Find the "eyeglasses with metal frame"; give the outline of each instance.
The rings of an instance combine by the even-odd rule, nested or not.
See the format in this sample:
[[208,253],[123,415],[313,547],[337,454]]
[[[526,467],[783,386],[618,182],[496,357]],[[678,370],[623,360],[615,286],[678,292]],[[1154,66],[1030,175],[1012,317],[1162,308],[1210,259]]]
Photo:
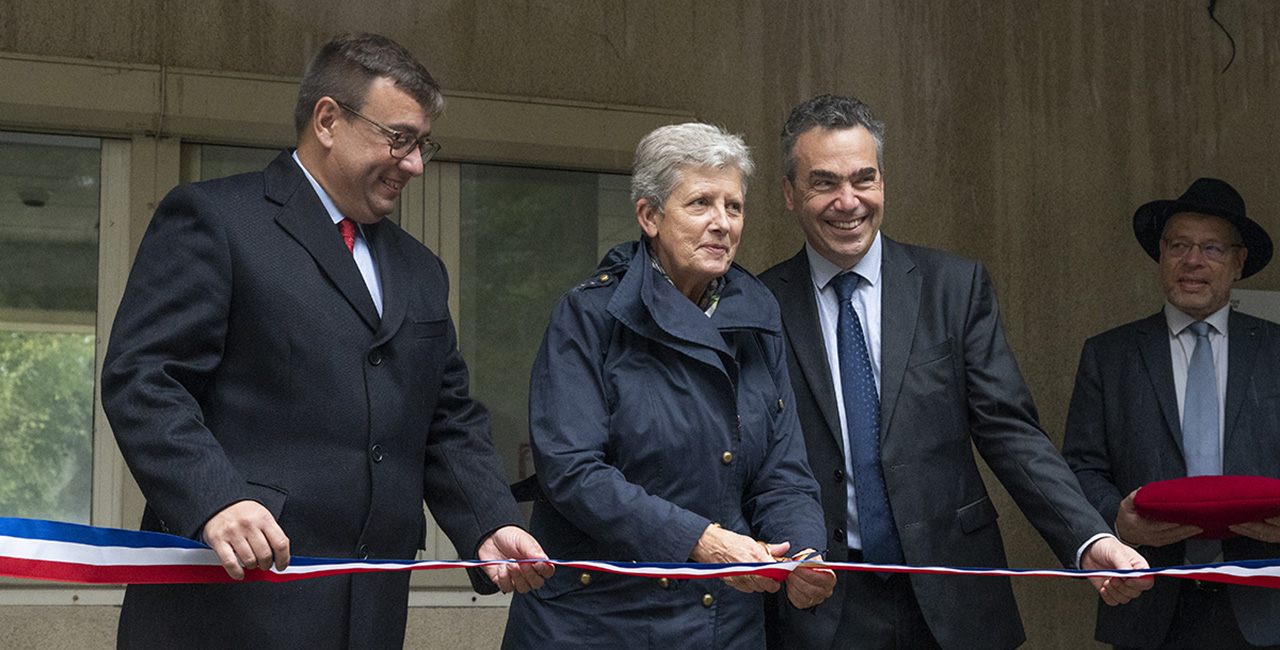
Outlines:
[[393,158],[402,159],[409,155],[416,145],[424,165],[441,149],[441,145],[431,140],[428,134],[415,140],[411,135],[391,128],[375,120],[364,115],[342,102],[336,102],[339,107],[375,126],[387,136],[390,142],[390,154]]
[[1167,239],[1161,239],[1165,245],[1165,251],[1173,258],[1181,258],[1187,254],[1194,248],[1199,247],[1205,258],[1215,262],[1221,262],[1226,256],[1229,251],[1235,248],[1243,248],[1243,244],[1224,244],[1219,242],[1195,243],[1183,240],[1171,241]]

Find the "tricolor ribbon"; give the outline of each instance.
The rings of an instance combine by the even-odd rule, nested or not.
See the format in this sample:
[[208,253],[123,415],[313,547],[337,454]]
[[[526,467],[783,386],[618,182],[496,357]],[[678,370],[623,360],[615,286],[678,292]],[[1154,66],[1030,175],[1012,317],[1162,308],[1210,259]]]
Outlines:
[[[167,534],[96,527],[32,519],[0,518],[0,576],[89,584],[232,583],[213,550],[198,542]],[[817,566],[837,570],[903,573],[1081,578],[1166,576],[1245,585],[1280,588],[1280,560],[1245,561],[1142,570],[1002,569],[888,565],[841,562],[803,562],[792,560],[764,563],[714,564],[674,563],[647,563],[549,560],[557,566],[643,577],[691,579],[718,578],[750,574],[782,580],[799,566]],[[247,570],[245,580],[280,582],[349,573],[483,567],[518,561],[424,560],[420,561],[332,559],[293,557],[285,570]]]

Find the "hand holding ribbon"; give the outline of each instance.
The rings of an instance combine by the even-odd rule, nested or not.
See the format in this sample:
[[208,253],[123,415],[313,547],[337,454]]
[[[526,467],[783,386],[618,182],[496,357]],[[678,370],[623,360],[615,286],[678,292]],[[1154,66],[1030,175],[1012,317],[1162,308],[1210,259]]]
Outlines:
[[[536,540],[527,532],[515,526],[505,526],[492,533],[480,546],[477,556],[481,561],[498,560],[544,560],[548,557]],[[546,578],[550,578],[554,572],[554,565],[542,562],[531,563],[507,563],[483,567],[491,581],[495,583],[503,593],[509,593],[514,590],[523,594],[542,586]]]
[[788,600],[798,609],[806,609],[817,605],[832,595],[837,580],[834,571],[828,568],[817,566],[809,562],[820,564],[823,560],[813,549],[807,549],[796,555],[794,559],[802,562],[787,578],[785,583]]
[[[780,544],[766,544],[758,542],[750,537],[727,530],[713,523],[707,526],[690,555],[695,562],[706,564],[755,563],[767,563],[774,562],[775,558],[786,553],[790,546],[788,542]],[[754,575],[737,575],[723,578],[724,582],[735,589],[747,593],[762,592],[775,593],[780,587],[780,583],[770,578]]]
[[[1088,547],[1081,559],[1081,568],[1088,570],[1142,570],[1149,569],[1149,564],[1140,554],[1114,537],[1106,536],[1097,540]],[[1104,602],[1112,606],[1129,602],[1154,585],[1154,580],[1150,577],[1125,578],[1121,577],[1089,577],[1090,581],[1098,591]]]

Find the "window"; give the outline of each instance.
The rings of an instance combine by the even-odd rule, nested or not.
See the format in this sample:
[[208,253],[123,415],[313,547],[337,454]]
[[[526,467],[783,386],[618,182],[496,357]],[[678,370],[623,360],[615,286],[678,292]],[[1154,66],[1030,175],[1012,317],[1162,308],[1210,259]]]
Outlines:
[[617,243],[637,238],[639,230],[629,198],[630,176],[488,165],[460,164],[460,257],[457,271],[460,287],[459,341],[472,377],[472,393],[489,408],[495,442],[503,456],[511,482],[533,475],[528,449],[528,403],[529,373],[557,297],[591,275],[603,255]]
[[92,468],[98,263],[101,143],[98,139],[0,132],[0,514],[90,523],[93,476]]

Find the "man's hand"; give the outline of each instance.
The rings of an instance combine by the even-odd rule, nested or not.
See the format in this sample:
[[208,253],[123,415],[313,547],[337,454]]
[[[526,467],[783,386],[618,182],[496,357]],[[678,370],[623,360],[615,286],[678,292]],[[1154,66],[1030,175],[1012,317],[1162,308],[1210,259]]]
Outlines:
[[1202,529],[1195,526],[1163,522],[1144,518],[1137,514],[1134,504],[1135,489],[1120,504],[1115,523],[1118,536],[1127,543],[1142,546],[1164,546],[1185,540],[1201,533]]
[[[775,561],[775,557],[785,554],[789,547],[789,543],[775,544],[763,544],[751,538],[711,524],[707,526],[690,556],[697,563],[729,563],[748,562],[765,563]],[[740,591],[748,593],[763,592],[775,593],[780,587],[780,582],[762,576],[742,575],[722,578],[726,584]]]
[[1243,536],[1269,543],[1280,543],[1280,516],[1263,520],[1234,525],[1229,527],[1231,531]]
[[[815,606],[832,595],[837,580],[834,571],[824,568],[800,566],[793,571],[785,581],[787,597],[794,606],[799,609],[805,609]],[[797,554],[797,557],[804,557],[813,552],[811,548]],[[814,556],[811,560],[817,562],[822,562],[821,556]]]
[[243,580],[245,569],[261,568],[268,569],[274,564],[279,571],[285,569],[290,561],[290,541],[269,511],[260,503],[250,500],[243,500],[234,503],[215,514],[204,526],[202,535],[204,542],[215,551],[228,575],[235,580]]
[[[1081,568],[1087,570],[1136,569],[1146,569],[1150,568],[1146,560],[1134,550],[1111,536],[1098,539],[1087,548],[1081,559]],[[1142,578],[1089,578],[1105,602],[1112,606],[1127,603],[1154,585],[1154,577]]]
[[[527,531],[515,526],[506,526],[499,529],[485,539],[478,550],[477,556],[480,560],[533,559],[549,559],[540,545]],[[514,590],[522,593],[526,593],[543,585],[545,580],[553,575],[555,567],[547,563],[515,563],[484,567],[489,579],[496,584],[503,593],[509,593]]]

